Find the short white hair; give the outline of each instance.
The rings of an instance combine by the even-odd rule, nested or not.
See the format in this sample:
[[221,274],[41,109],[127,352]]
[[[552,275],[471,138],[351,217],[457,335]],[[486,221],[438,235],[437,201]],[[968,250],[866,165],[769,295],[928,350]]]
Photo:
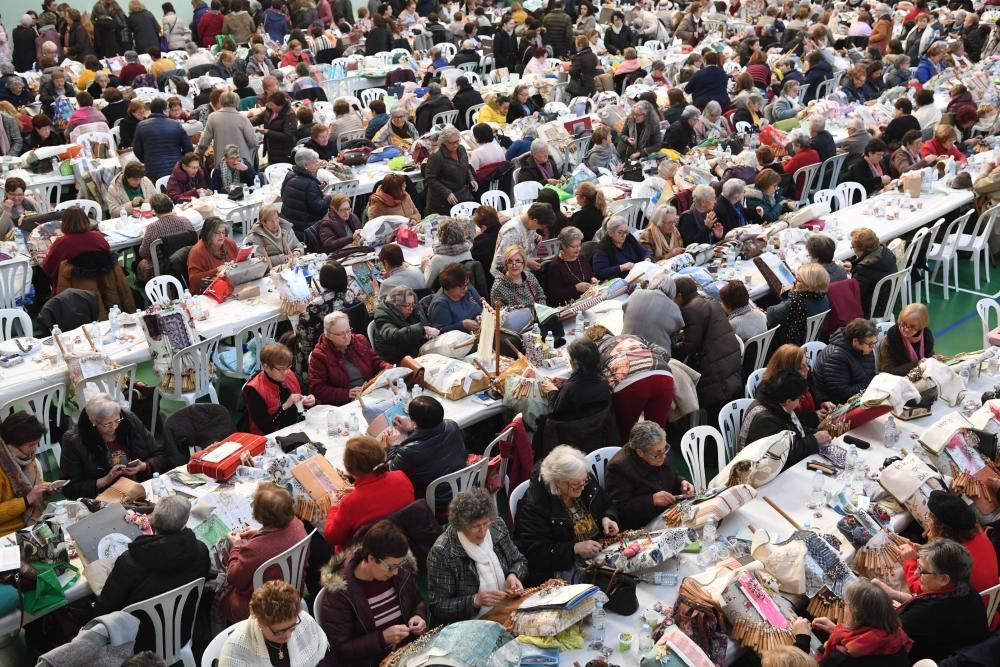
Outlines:
[[825,130],[825,119],[821,116],[814,116],[810,118],[809,124],[810,130],[817,133]]
[[742,196],[745,191],[746,184],[743,180],[736,178],[732,178],[725,182],[722,187],[722,194],[725,199],[730,199],[738,195]]
[[554,495],[559,494],[556,483],[561,482],[575,481],[585,474],[589,474],[589,467],[584,454],[579,450],[568,445],[559,445],[552,450],[543,460],[540,467],[540,480],[547,485],[550,492]]
[[540,138],[537,138],[532,141],[530,148],[530,151],[533,155],[543,150],[548,151],[550,150],[548,143],[544,139]]
[[759,169],[759,164],[755,152],[748,149],[742,151],[734,157],[734,163],[739,166],[746,167],[751,167],[756,170]]
[[88,417],[93,424],[110,419],[121,414],[122,408],[118,401],[108,393],[100,393],[91,398],[87,403],[85,409]]
[[658,206],[653,212],[651,219],[652,224],[657,225],[662,224],[665,219],[668,215],[676,217],[678,216],[676,208],[672,205],[664,205],[662,206]]
[[692,198],[693,202],[704,203],[714,200],[716,196],[714,189],[710,186],[704,184],[700,184],[695,187],[692,192]]
[[613,230],[623,226],[628,227],[628,222],[626,218],[621,216],[616,215],[609,218],[605,225],[606,232],[609,233]]
[[350,321],[347,315],[341,311],[333,311],[325,316],[323,320],[324,333],[330,333],[333,329],[337,322],[343,320]]
[[852,117],[847,121],[846,126],[847,129],[856,131],[860,130],[864,128],[864,124],[862,119],[856,117]]

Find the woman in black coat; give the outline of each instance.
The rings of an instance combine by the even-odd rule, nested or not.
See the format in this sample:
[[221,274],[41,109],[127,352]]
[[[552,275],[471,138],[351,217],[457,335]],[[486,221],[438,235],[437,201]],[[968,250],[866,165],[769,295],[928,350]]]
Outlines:
[[872,304],[875,287],[879,280],[897,271],[896,257],[894,253],[883,245],[873,230],[863,227],[851,231],[851,247],[855,254],[849,260],[851,277],[859,283],[863,311],[866,317],[872,317],[873,310],[878,311],[880,306],[884,307],[884,302],[888,297],[888,290],[883,288],[879,304]]
[[533,472],[526,492],[517,508],[514,539],[519,551],[528,558],[528,574],[523,583],[527,586],[537,585],[558,574],[570,571],[579,560],[593,558],[601,549],[599,539],[616,536],[618,532],[617,513],[610,499],[592,474],[583,452],[567,445],[560,445],[552,450]]
[[66,56],[74,60],[83,61],[86,56],[95,54],[94,48],[89,35],[82,23],[80,12],[74,9],[69,9],[68,14],[70,21],[67,25],[64,37],[66,44]]
[[32,26],[23,24],[17,26],[13,31],[12,39],[13,45],[12,63],[16,72],[25,72],[31,70],[36,60],[36,48],[35,41],[37,34]]
[[429,158],[425,166],[425,181],[428,185],[425,214],[437,213],[448,216],[452,206],[460,202],[473,201],[473,194],[479,187],[470,166],[468,155],[464,147],[460,145],[460,138],[458,130],[452,127],[442,130],[439,140],[441,146]]
[[468,109],[474,106],[483,104],[483,99],[480,93],[474,89],[468,79],[464,76],[461,76],[456,79],[456,84],[458,89],[451,101],[454,108],[459,112],[455,125],[459,130],[464,131],[472,128],[467,126],[466,119]]
[[681,114],[681,118],[670,125],[663,142],[663,146],[677,151],[682,154],[686,153],[696,142],[696,136],[694,126],[700,117],[700,113],[696,107],[687,106]]
[[393,46],[393,34],[384,17],[380,15],[376,14],[373,20],[373,27],[367,34],[365,40],[365,54],[371,56],[375,55],[382,52],[388,52],[392,50]]
[[877,370],[882,373],[905,376],[924,359],[934,356],[934,337],[929,325],[929,312],[926,305],[918,303],[910,303],[902,309],[895,324],[887,331],[881,342],[876,360]]
[[60,464],[60,477],[70,481],[64,489],[66,497],[72,499],[83,497],[94,498],[124,475],[138,482],[147,479],[157,472],[165,472],[170,466],[169,457],[154,441],[152,436],[138,417],[131,413],[122,411],[116,400],[108,394],[98,394],[88,402],[75,427],[63,436]]
[[549,417],[565,421],[580,419],[604,411],[611,405],[612,397],[610,388],[606,379],[600,369],[601,356],[597,345],[588,339],[578,338],[569,344],[568,351],[571,373],[570,377],[566,379],[545,380],[542,384],[542,389],[547,395],[550,408]]
[[153,14],[146,9],[139,0],[132,0],[129,6],[130,12],[128,18],[128,24],[133,36],[134,50],[138,53],[146,53],[153,48],[159,48],[160,26]]
[[529,85],[519,84],[514,90],[512,94],[507,114],[507,122],[510,123],[520,118],[529,116],[539,110],[531,98]]
[[292,163],[291,153],[296,141],[296,133],[298,122],[289,100],[283,92],[274,92],[268,98],[265,111],[253,118],[251,122],[263,135],[264,154],[268,160],[268,164],[285,163]]
[[637,46],[637,39],[634,33],[626,23],[622,12],[616,11],[612,14],[611,25],[605,32],[603,37],[605,46],[611,55],[616,55],[624,52],[625,48]]
[[576,38],[577,53],[573,57],[569,72],[569,82],[567,90],[571,96],[591,96],[595,90],[595,80],[599,63],[598,59],[591,49],[586,35],[581,35]]

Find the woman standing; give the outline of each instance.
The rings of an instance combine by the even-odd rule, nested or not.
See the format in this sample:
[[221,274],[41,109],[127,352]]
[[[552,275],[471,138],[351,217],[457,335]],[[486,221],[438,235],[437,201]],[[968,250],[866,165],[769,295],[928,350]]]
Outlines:
[[[585,32],[581,32],[576,38],[576,46],[577,52],[573,57],[569,72],[569,83],[566,91],[573,96],[589,96],[593,94],[595,89],[595,80],[599,63],[598,59],[591,49],[590,44]],[[594,17],[587,15],[592,22]],[[581,9],[589,6],[583,5]]]
[[139,53],[148,53],[149,49],[159,48],[160,32],[160,27],[152,13],[147,10],[140,0],[131,0],[129,7],[128,25],[133,37],[135,51]]
[[251,120],[251,124],[257,127],[257,131],[263,134],[263,151],[268,160],[268,164],[273,164],[281,162],[292,163],[291,152],[296,140],[295,135],[298,122],[289,100],[283,92],[275,92],[268,97],[265,111],[259,114]]
[[228,237],[228,231],[225,221],[218,217],[213,216],[205,220],[199,235],[199,240],[192,248],[189,254],[187,263],[189,278],[188,283],[193,294],[201,294],[225,265],[228,261],[235,261],[238,253],[238,249],[234,241]]
[[[493,266],[497,242],[501,225],[498,212],[492,206],[482,205],[473,212],[472,219],[477,229],[477,234],[473,241],[472,247],[470,251],[473,258],[481,264],[486,269]],[[486,275],[490,275],[488,269]]]
[[452,206],[460,202],[473,200],[473,192],[478,191],[478,184],[471,169],[468,155],[464,147],[460,145],[460,134],[455,127],[448,125],[440,132],[440,148],[429,157],[425,169],[425,181],[428,185],[426,213],[449,214]]
[[533,273],[524,270],[527,262],[527,258],[522,248],[516,245],[507,249],[503,256],[504,273],[495,282],[492,288],[491,297],[492,302],[500,301],[502,305],[511,308],[533,307],[536,303],[545,305],[546,301],[544,292]]
[[27,526],[34,525],[41,518],[48,497],[53,491],[48,483],[44,480],[36,456],[40,439],[45,435],[46,429],[35,416],[23,411],[18,411],[7,417],[0,425],[0,509],[0,536],[9,534]]

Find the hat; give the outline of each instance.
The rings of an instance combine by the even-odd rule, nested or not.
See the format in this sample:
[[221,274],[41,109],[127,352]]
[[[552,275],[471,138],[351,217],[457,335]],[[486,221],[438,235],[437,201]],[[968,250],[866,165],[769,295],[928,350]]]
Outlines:
[[929,510],[938,522],[955,530],[964,531],[973,529],[977,524],[974,512],[965,502],[960,495],[954,494],[946,491],[936,490],[931,492],[927,505]]

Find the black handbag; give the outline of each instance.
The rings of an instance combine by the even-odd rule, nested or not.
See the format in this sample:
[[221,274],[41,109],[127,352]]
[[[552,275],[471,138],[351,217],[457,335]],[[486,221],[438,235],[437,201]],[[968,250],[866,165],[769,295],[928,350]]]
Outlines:
[[617,569],[603,566],[589,565],[582,572],[583,582],[598,586],[608,598],[608,602],[604,606],[605,610],[619,615],[630,616],[638,610],[638,601],[636,591],[638,579],[634,576]]

